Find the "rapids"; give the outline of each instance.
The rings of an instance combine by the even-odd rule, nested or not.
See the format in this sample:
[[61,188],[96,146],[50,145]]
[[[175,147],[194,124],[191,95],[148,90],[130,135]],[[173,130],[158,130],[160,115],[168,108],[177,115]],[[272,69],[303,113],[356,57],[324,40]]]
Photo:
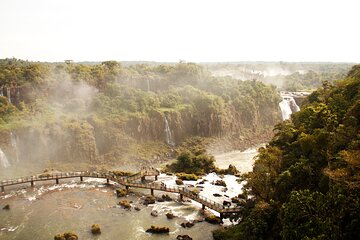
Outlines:
[[[165,239],[175,239],[177,235],[188,235],[195,239],[212,239],[211,231],[219,227],[205,222],[196,223],[193,228],[183,228],[179,225],[184,222],[200,218],[199,212],[201,205],[190,200],[182,203],[177,201],[165,202],[160,202],[146,206],[141,204],[143,196],[150,194],[150,190],[144,190],[134,189],[126,198],[134,206],[140,207],[142,211],[135,211],[132,207],[130,211],[123,209],[117,205],[120,199],[115,196],[115,186],[105,184],[105,180],[99,180],[88,178],[82,184],[75,180],[61,180],[59,186],[49,182],[45,182],[41,185],[37,183],[34,188],[24,188],[16,187],[6,190],[6,193],[0,194],[0,239],[6,240],[15,239],[31,239],[44,240],[53,239],[55,234],[70,231],[76,232],[80,239]],[[227,200],[241,192],[242,184],[237,182],[235,176],[225,175],[223,179],[227,184],[227,189],[221,186],[217,186],[210,184],[220,178],[213,172],[202,178],[208,180],[201,184],[197,184],[200,194],[220,203],[224,200]],[[231,163],[243,172],[251,171],[253,158],[256,154],[256,149],[249,149],[245,151],[235,151],[215,156],[217,166],[226,167]],[[170,227],[170,235],[152,235],[145,232],[152,225]],[[157,179],[169,186],[175,185],[175,177],[162,174]],[[100,224],[102,232],[99,238],[91,235],[90,226],[95,223]],[[155,196],[159,197],[163,194],[169,194],[173,199],[177,199],[178,195],[155,191]],[[171,212],[178,217],[171,220],[166,219],[165,213]],[[159,217],[153,217],[149,214],[154,210],[158,211]],[[5,204],[10,204],[10,211],[1,209]],[[183,181],[188,185],[196,185],[195,181]],[[218,193],[222,197],[214,197],[213,193]],[[225,220],[223,224],[231,224],[229,220]]]

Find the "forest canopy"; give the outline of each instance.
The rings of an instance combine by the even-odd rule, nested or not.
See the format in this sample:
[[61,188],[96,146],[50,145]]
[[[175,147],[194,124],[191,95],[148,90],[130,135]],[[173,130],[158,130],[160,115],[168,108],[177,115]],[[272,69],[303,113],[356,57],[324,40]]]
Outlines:
[[252,172],[246,175],[247,182],[246,191],[247,196],[239,225],[226,230],[221,230],[214,232],[215,239],[341,239],[357,239],[360,227],[360,134],[359,130],[360,118],[360,65],[356,65],[349,72],[344,80],[336,82],[334,85],[324,82],[323,86],[309,96],[301,111],[293,114],[290,120],[282,122],[275,127],[275,136],[266,147],[260,149]]

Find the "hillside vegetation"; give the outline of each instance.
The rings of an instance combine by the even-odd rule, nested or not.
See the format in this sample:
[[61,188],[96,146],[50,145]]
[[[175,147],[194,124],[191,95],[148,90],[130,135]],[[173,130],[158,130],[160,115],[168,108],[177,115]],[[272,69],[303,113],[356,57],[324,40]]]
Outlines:
[[[28,163],[45,161],[49,163],[63,162],[74,163],[81,162],[100,163],[105,162],[115,164],[127,162],[154,160],[168,156],[172,148],[191,136],[199,136],[209,138],[225,138],[235,144],[260,135],[259,141],[264,141],[271,133],[272,126],[279,121],[281,117],[278,105],[280,98],[275,87],[266,85],[257,81],[240,81],[227,77],[214,77],[205,69],[199,65],[192,63],[149,65],[143,64],[124,66],[115,61],[106,61],[98,64],[62,63],[47,63],[31,62],[14,59],[2,59],[0,63],[0,96],[0,124],[0,146],[11,161],[18,156],[26,156]],[[14,139],[18,142],[16,152],[12,143]]]
[[223,240],[234,239],[358,239],[360,226],[360,134],[359,130],[360,118],[360,64],[352,68],[345,79],[332,85],[324,81],[323,86],[309,96],[301,111],[292,115],[291,119],[275,126],[275,136],[265,148],[261,148],[256,160],[253,171],[246,176],[248,182],[243,196],[244,200],[240,205],[244,207],[239,225],[228,229],[214,232],[214,238]]

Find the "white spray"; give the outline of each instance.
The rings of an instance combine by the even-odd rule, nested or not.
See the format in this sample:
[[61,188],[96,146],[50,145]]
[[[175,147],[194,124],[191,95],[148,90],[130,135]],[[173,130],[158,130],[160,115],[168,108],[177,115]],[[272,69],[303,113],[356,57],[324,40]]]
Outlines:
[[168,144],[172,146],[176,145],[175,144],[175,142],[170,129],[168,121],[166,117],[167,116],[164,116],[165,126],[165,132],[167,145]]
[[10,164],[5,154],[1,149],[0,147],[0,166],[4,168],[10,167]]
[[281,94],[283,99],[279,104],[280,109],[281,109],[283,121],[289,119],[292,113],[300,111],[300,107],[296,104],[296,102],[292,96],[288,94]]

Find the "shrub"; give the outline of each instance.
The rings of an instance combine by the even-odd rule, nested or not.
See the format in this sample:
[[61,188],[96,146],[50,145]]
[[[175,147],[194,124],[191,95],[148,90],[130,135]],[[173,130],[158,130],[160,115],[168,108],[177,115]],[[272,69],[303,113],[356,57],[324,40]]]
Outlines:
[[144,204],[143,202],[144,205],[153,204],[155,203],[156,199],[154,196],[147,196],[144,200]]
[[130,203],[126,200],[123,200],[119,202],[119,205],[126,209],[130,209],[131,207]]
[[218,217],[214,215],[209,215],[211,216],[207,216],[205,219],[205,221],[206,221],[212,224],[218,224],[222,223],[222,222],[221,218]]
[[70,232],[65,232],[67,233],[59,234],[58,234],[54,236],[54,240],[78,240],[78,236],[74,233]]
[[116,189],[116,193],[117,197],[122,197],[126,196],[127,192],[125,189]]
[[94,224],[91,226],[91,230],[92,234],[101,234],[101,230],[99,225],[98,224]]
[[178,173],[176,174],[177,178],[178,178],[182,180],[193,180],[195,181],[199,179],[199,177],[197,175],[193,174],[182,173]]

